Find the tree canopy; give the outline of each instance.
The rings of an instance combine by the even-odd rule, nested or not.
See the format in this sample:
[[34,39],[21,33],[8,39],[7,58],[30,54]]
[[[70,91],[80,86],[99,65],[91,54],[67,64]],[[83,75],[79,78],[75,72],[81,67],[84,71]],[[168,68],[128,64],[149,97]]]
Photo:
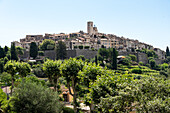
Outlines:
[[52,91],[52,90],[41,85],[41,84],[29,81],[22,81],[15,89],[12,97],[11,97],[9,102],[12,103],[13,103],[12,110],[18,113],[57,113],[61,112],[62,105],[59,101],[59,97],[57,93]]
[[44,51],[47,50],[54,50],[55,48],[55,42],[54,41],[49,39],[47,39],[43,40],[43,41],[40,45],[40,49]]

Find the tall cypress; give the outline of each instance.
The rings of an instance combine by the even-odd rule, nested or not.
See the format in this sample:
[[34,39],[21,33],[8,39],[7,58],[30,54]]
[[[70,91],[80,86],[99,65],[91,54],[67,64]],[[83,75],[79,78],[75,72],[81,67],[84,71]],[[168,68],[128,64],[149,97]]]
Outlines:
[[169,47],[167,45],[166,52],[166,57],[169,56],[170,56],[170,54]]
[[31,42],[30,49],[30,57],[33,57],[35,59],[37,57],[38,53],[38,47],[35,42]]
[[4,58],[5,57],[5,53],[3,48],[0,46],[0,58]]
[[11,46],[11,60],[15,60],[18,61],[18,57],[16,52],[15,43],[12,43]]
[[98,64],[97,54],[95,57],[95,62],[97,66]]
[[112,63],[112,69],[117,70],[117,52],[115,48],[113,48]]

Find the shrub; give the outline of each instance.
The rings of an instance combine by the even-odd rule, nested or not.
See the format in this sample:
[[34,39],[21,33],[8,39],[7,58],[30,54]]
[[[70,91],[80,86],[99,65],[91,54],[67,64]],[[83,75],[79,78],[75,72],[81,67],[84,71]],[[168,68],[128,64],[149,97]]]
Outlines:
[[34,82],[28,81],[22,81],[14,91],[14,92],[9,102],[10,102],[14,105],[12,107],[15,112],[22,113],[57,113],[61,111],[62,109],[62,105],[59,101],[59,96],[54,92],[50,89],[38,83],[38,84]]
[[145,64],[143,62],[139,62],[139,65],[142,66]]
[[133,55],[129,54],[129,58],[130,57],[132,61],[137,61],[137,59],[135,55]]
[[88,46],[83,47],[86,49],[87,49],[91,48]]
[[77,46],[79,47],[79,49],[83,49],[83,45]]
[[47,45],[47,50],[54,50],[54,47],[56,46],[52,45]]
[[142,70],[139,68],[134,68],[134,70],[133,68],[131,72],[137,74],[142,74]]
[[38,51],[39,56],[44,56],[44,51]]
[[68,107],[64,107],[63,109],[63,113],[74,113],[74,110],[73,109]]
[[77,49],[79,47],[75,46],[74,45],[74,49]]

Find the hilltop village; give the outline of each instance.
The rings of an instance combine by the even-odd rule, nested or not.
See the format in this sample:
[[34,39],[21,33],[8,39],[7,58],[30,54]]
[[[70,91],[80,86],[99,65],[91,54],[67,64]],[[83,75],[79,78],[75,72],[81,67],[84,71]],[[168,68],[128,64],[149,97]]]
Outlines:
[[56,43],[57,45],[58,41],[63,41],[66,45],[67,50],[80,50],[79,46],[80,47],[81,45],[81,50],[97,50],[103,46],[106,48],[116,48],[118,52],[124,52],[122,53],[130,52],[133,50],[141,50],[143,49],[154,50],[157,55],[158,55],[158,59],[162,60],[165,59],[165,52],[162,50],[158,48],[155,48],[151,45],[141,42],[140,42],[137,40],[135,40],[123,37],[124,36],[120,37],[113,34],[107,34],[98,32],[98,30],[96,26],[95,25],[94,26],[92,21],[88,21],[90,22],[87,22],[87,33],[86,33],[82,31],[77,32],[68,34],[63,33],[55,34],[51,34],[45,33],[45,35],[26,35],[26,37],[21,39],[20,38],[20,42],[16,41],[12,42],[15,43],[15,46],[19,46],[26,49],[27,53],[29,51],[31,42],[37,42],[35,43],[39,46],[42,42],[43,40],[48,39],[54,40]]

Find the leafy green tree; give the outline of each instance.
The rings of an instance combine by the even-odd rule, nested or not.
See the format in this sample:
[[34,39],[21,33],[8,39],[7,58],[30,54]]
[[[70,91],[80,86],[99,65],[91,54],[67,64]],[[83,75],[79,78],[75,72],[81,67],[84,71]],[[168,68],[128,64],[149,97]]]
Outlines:
[[12,60],[8,61],[5,65],[4,68],[8,74],[9,73],[11,75],[12,83],[11,92],[11,96],[12,94],[12,93],[14,85],[14,79],[15,81],[14,77],[17,72],[17,68],[16,63],[15,61],[10,61]]
[[124,76],[119,76],[113,75],[113,72],[111,71],[107,71],[106,73],[100,76],[97,76],[97,80],[93,83],[91,84],[90,91],[90,95],[96,106],[96,110],[106,113],[115,112],[130,112],[132,109],[133,108],[132,103],[136,102],[135,101],[134,95],[132,91],[133,91],[135,87],[133,85],[133,79],[132,77]]
[[31,42],[30,49],[30,57],[33,57],[34,60],[37,56],[38,54],[38,47],[36,43],[35,42]]
[[107,60],[108,56],[108,52],[106,48],[101,48],[98,50],[98,54],[102,56],[103,60],[106,58]]
[[170,56],[170,54],[169,47],[167,45],[166,52],[166,57]]
[[150,59],[152,60],[149,60],[149,63],[152,69],[154,69],[156,65],[156,63],[154,59]]
[[11,97],[9,102],[12,103],[13,107],[12,105],[13,112],[14,111],[18,113],[57,113],[61,112],[62,108],[62,104],[59,101],[59,97],[56,92],[54,92],[50,89],[41,85],[41,84],[35,82],[27,81],[22,81],[16,88],[12,97]]
[[4,112],[3,107],[4,106],[6,106],[4,104],[6,100],[7,102],[7,96],[0,87],[0,113],[2,112],[3,113]]
[[164,80],[160,78],[148,77],[150,78],[144,78],[143,80],[135,81],[137,82],[133,84],[137,87],[137,90],[135,92],[135,97],[137,101],[136,104],[136,108],[138,112],[142,112],[153,113],[155,112],[160,113],[165,113],[169,112],[170,104],[170,100],[169,96],[170,90],[169,92],[170,87],[169,84],[169,80]]
[[61,78],[60,67],[60,66],[62,62],[61,60],[55,61],[51,60],[47,60],[43,65],[43,70],[46,75],[47,75],[50,82],[50,83],[54,85],[54,90],[57,91],[58,80],[60,76]]
[[16,60],[17,62],[18,58],[16,50],[15,43],[12,43],[11,46],[11,60]]
[[22,47],[18,46],[16,46],[16,51],[18,56],[20,56],[24,54],[24,49]]
[[[79,84],[77,84],[81,81],[80,80],[78,76],[79,70],[80,72],[83,68],[84,64],[82,61],[83,60],[78,60],[74,58],[70,58],[69,60],[65,60],[63,64],[61,66],[62,75],[66,78],[68,89],[69,87],[69,92],[73,97],[74,112],[76,113],[77,111],[77,92],[78,88],[77,90]],[[70,88],[72,87],[73,91],[72,93]]]
[[62,59],[62,60],[66,58],[67,53],[66,52],[66,46],[64,42],[60,41],[58,41],[58,43],[56,47],[56,57],[58,61],[58,59]]
[[22,78],[27,76],[31,71],[31,67],[28,63],[22,62],[23,63],[17,62],[16,63],[16,67],[17,71]]
[[[100,66],[95,64],[96,63],[87,63],[89,64],[85,64],[82,70],[79,74],[79,76],[81,80],[81,84],[86,87],[84,90],[85,90],[83,93],[84,98],[84,102],[87,106],[91,107],[90,108],[91,113],[94,108],[93,105],[94,107],[93,103],[95,102],[91,101],[93,100],[89,98],[89,91],[88,89],[87,91],[87,87],[89,89],[90,87],[90,83],[96,82],[95,81],[97,78],[97,76],[100,76],[105,73],[104,69]],[[82,88],[81,91],[83,90]]]
[[[54,50],[55,48],[55,42],[54,41],[49,39],[47,39],[43,40],[44,41],[40,44],[40,48],[42,51],[49,50]],[[53,46],[53,48],[47,48],[48,44],[49,45]]]
[[0,74],[0,82],[4,84],[7,84],[7,86],[11,85],[11,75],[6,72],[2,72],[4,73]]

